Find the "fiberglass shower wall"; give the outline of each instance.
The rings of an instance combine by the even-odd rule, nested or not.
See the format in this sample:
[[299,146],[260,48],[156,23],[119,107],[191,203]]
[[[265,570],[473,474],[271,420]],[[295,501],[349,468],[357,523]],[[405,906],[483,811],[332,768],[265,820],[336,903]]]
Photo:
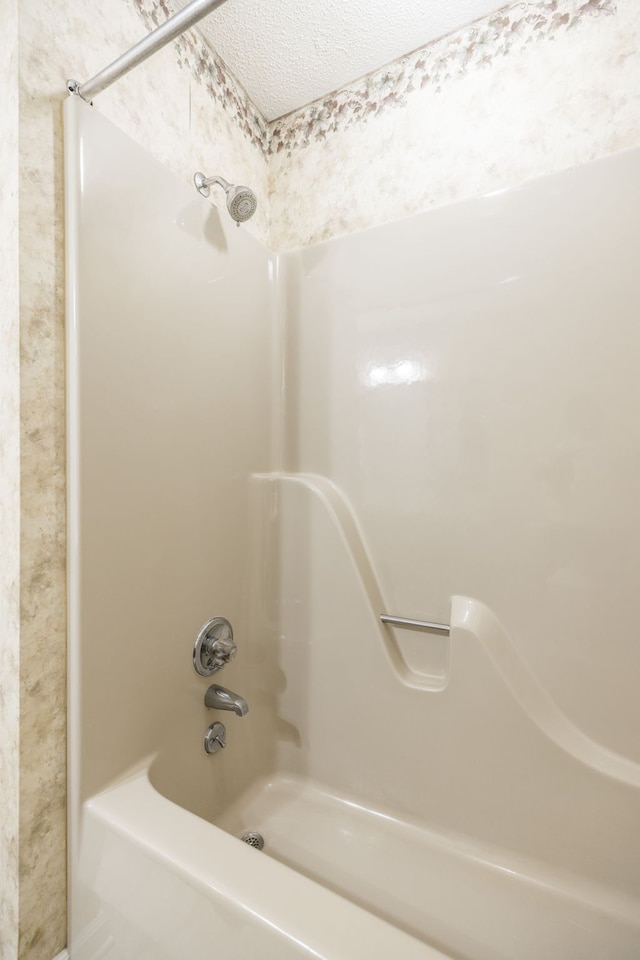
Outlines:
[[[247,624],[246,596],[249,476],[270,466],[272,321],[269,286],[269,254],[243,230],[157,162],[90,107],[75,98],[66,101],[67,209],[69,280],[69,454],[72,803],[76,818],[79,804],[186,727],[183,741],[203,763],[203,685],[191,666],[193,642],[201,625],[216,614],[231,618],[241,643]],[[229,683],[241,686],[241,661],[228,668]]]
[[[285,608],[283,656],[308,659],[306,692],[287,690],[280,703],[284,718],[300,714],[299,703],[307,703],[306,730],[319,747],[312,776],[366,795],[373,802],[420,818],[626,887],[638,871],[627,839],[638,832],[635,790],[581,767],[570,755],[537,744],[520,706],[467,640],[398,631],[394,634],[417,674],[432,680],[433,691],[397,690],[390,661],[380,669],[375,619],[381,612],[447,623],[453,594],[477,598],[500,619],[513,646],[571,722],[604,748],[638,761],[640,716],[637,584],[640,568],[640,530],[637,500],[640,478],[637,437],[640,280],[636,264],[640,230],[628,204],[640,192],[640,154],[635,150],[515,188],[289,254],[286,469],[330,478],[351,503],[372,560],[387,610],[366,610],[355,583],[348,614],[344,577],[338,583],[320,553],[302,555],[308,571],[323,571],[325,592],[300,575],[300,561],[288,566],[293,598]],[[290,494],[286,531],[313,526],[318,505]],[[286,761],[294,767],[301,752],[288,744]],[[384,687],[370,690],[374,667]],[[326,683],[331,676],[331,703],[327,706]]]

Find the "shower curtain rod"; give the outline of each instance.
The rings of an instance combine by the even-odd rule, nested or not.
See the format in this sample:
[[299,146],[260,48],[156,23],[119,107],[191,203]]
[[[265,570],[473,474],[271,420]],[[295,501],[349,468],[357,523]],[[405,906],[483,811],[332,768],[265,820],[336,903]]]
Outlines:
[[90,103],[93,97],[134,68],[226,1],[224,0],[192,0],[189,4],[162,24],[96,75],[87,81],[81,84],[74,80],[67,80],[67,91],[78,96]]

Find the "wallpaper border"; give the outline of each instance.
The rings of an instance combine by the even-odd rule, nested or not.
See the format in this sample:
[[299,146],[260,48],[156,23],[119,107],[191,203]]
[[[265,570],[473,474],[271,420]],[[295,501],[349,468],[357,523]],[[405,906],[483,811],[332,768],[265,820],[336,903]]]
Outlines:
[[[193,29],[175,40],[179,66],[191,71],[195,81],[205,86],[210,95],[235,121],[244,134],[266,155],[286,152],[288,156],[314,142],[325,140],[331,134],[357,124],[365,123],[386,111],[405,106],[409,97],[429,85],[439,92],[444,84],[473,70],[487,68],[495,60],[520,51],[542,40],[552,40],[561,33],[573,30],[583,21],[616,14],[617,0],[521,0],[403,56],[326,96],[271,122],[265,119],[223,61]],[[174,13],[168,0],[134,0],[136,9],[149,29],[157,26]]]

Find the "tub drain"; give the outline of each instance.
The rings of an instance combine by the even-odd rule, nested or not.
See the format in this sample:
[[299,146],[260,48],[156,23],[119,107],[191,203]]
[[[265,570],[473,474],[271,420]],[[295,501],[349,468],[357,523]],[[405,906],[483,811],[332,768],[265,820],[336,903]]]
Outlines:
[[259,850],[262,850],[264,846],[264,839],[262,835],[255,831],[244,832],[241,838],[242,841]]

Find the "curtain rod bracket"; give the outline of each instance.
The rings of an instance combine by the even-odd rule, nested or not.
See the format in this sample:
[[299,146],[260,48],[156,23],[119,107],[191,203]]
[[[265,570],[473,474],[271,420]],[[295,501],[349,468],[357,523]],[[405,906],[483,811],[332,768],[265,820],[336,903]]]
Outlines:
[[[69,95],[73,95],[78,96],[82,99],[80,92],[80,84],[77,80],[69,79],[66,84],[66,88]],[[91,104],[93,101],[85,101]]]

